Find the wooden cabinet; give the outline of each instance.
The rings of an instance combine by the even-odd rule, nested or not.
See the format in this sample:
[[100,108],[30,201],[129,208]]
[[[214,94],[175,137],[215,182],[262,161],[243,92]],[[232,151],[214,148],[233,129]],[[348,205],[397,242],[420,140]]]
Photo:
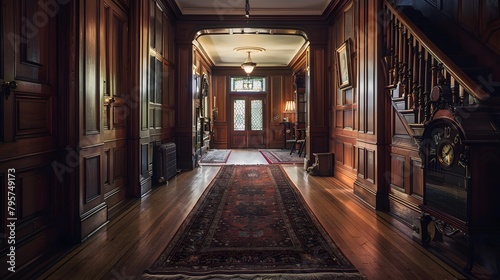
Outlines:
[[423,241],[427,243],[432,240],[435,230],[445,235],[462,233],[469,250],[469,263],[465,269],[471,270],[474,244],[479,236],[500,234],[500,213],[497,205],[500,200],[500,189],[497,184],[500,180],[500,118],[486,111],[476,108],[469,110],[465,108],[456,108],[453,112],[432,120],[426,127],[423,134],[421,144],[424,166],[424,202],[420,207],[424,213],[430,215],[426,223],[433,223],[430,228],[428,224],[423,226]]

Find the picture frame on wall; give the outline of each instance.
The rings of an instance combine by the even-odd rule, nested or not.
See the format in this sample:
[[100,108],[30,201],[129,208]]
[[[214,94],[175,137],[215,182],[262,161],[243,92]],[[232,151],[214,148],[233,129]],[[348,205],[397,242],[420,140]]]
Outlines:
[[352,86],[351,69],[351,60],[350,43],[349,39],[345,40],[336,50],[338,82],[339,88],[342,89],[348,88]]

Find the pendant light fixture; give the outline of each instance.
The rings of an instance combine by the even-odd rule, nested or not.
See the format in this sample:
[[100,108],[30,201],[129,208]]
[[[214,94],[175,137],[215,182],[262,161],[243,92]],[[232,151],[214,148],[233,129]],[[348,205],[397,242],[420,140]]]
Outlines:
[[247,73],[248,76],[253,71],[257,64],[254,62],[252,60],[250,55],[251,51],[247,51],[248,55],[248,56],[244,63],[241,64],[241,68]]
[[241,68],[243,69],[248,76],[252,73],[257,64],[258,63],[253,62],[251,56],[251,52],[256,53],[265,51],[265,49],[260,47],[239,47],[234,49],[234,51],[240,52],[244,52],[243,51],[247,53],[247,57],[245,61],[241,64]]
[[248,19],[250,15],[249,13],[250,9],[249,0],[246,0],[246,4],[245,9],[246,12],[245,17]]

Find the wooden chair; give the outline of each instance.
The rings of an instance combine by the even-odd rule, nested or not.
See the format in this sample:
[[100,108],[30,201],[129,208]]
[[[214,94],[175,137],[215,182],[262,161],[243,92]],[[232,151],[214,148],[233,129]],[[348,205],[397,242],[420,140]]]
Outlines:
[[[297,145],[299,145],[298,153],[300,158],[302,155],[302,154],[305,144],[305,130],[303,129],[295,129],[295,135],[294,139],[288,140],[286,141],[291,141],[291,143],[293,143],[290,151],[290,155],[297,149]],[[305,152],[304,155],[305,157]]]

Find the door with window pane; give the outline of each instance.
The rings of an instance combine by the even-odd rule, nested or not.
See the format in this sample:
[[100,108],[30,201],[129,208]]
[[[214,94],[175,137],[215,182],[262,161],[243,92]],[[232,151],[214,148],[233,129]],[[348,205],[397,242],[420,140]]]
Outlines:
[[264,148],[266,143],[265,126],[265,97],[261,96],[233,96],[231,99],[232,117],[230,138],[231,148]]

